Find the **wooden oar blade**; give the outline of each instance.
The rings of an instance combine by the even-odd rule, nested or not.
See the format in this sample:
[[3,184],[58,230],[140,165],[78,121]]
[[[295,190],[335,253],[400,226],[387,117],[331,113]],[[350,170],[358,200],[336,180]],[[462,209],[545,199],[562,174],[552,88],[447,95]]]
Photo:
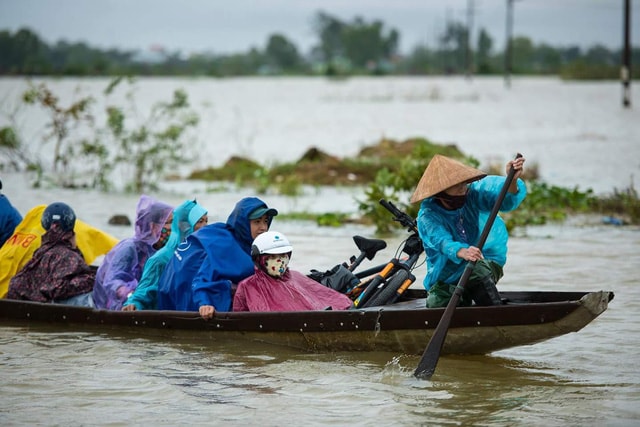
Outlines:
[[430,379],[435,371],[445,339],[447,335],[450,321],[452,317],[461,295],[461,291],[456,290],[442,316],[432,336],[414,373],[414,376],[419,379]]
[[[434,373],[436,368],[447,331],[446,329],[442,329],[442,331],[436,331],[425,350],[419,364],[414,372],[415,377],[422,380],[429,380]],[[436,333],[441,336],[436,337]]]

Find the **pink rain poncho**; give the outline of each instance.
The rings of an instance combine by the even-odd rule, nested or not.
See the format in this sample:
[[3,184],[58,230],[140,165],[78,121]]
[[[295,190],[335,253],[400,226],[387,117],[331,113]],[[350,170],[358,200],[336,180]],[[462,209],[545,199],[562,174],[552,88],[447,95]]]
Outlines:
[[333,310],[344,310],[351,307],[352,301],[345,295],[326,287],[301,273],[289,270],[280,278],[271,277],[262,270],[256,267],[254,275],[250,276],[239,283],[233,302],[233,311],[289,311],[326,310],[329,306]]

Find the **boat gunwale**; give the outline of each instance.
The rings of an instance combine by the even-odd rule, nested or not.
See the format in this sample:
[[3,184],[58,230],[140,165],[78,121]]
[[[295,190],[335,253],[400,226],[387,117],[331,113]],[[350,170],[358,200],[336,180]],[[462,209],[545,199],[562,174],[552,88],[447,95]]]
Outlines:
[[[267,343],[311,352],[360,351],[388,351],[419,355],[432,335],[444,310],[423,308],[405,309],[384,307],[338,311],[270,312],[219,312],[212,320],[205,320],[196,312],[158,311],[112,311],[65,305],[0,299],[0,325],[21,327],[26,323],[35,328],[53,323],[63,326],[55,332],[82,331],[113,334],[139,338],[158,338],[176,340],[191,340],[208,345],[222,345],[228,340]],[[483,307],[458,307],[445,341],[442,354],[485,354],[504,349],[524,345],[530,345],[581,329],[607,309],[608,302],[613,298],[613,292],[598,291],[577,293],[557,292],[536,294],[546,302],[522,304],[522,296],[536,293],[501,293],[510,302],[503,306]],[[404,301],[398,305],[420,304],[424,301]],[[581,296],[578,300],[566,299]]]
[[[243,332],[327,332],[353,330],[373,330],[382,331],[421,329],[435,329],[445,308],[420,308],[402,309],[403,302],[394,307],[387,306],[339,311],[255,312],[219,312],[210,320],[203,319],[198,312],[185,312],[152,310],[125,312],[55,304],[10,300],[0,300],[0,318],[28,321],[40,321],[71,324],[89,324],[154,328],[161,329],[210,330],[221,330]],[[452,328],[487,326],[501,327],[555,322],[568,315],[581,305],[581,298],[595,292],[502,292],[503,297],[510,302],[501,306],[481,307],[477,306],[457,308],[451,324]],[[557,301],[523,303],[523,295],[535,295],[544,297],[555,296]],[[608,292],[608,300],[613,299],[613,292]],[[2,301],[13,301],[8,304]]]

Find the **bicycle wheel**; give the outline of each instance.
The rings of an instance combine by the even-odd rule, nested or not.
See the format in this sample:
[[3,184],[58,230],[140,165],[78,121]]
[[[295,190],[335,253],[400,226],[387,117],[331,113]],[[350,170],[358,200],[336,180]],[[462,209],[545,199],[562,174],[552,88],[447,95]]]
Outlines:
[[386,285],[375,294],[365,305],[367,307],[384,305],[393,297],[396,292],[400,287],[409,277],[409,271],[402,269],[395,273],[392,277],[388,279]]

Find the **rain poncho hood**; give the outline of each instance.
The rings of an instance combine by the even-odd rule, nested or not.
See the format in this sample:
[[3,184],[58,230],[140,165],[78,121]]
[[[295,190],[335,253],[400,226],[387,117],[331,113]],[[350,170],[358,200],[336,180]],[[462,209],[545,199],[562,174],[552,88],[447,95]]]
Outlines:
[[225,223],[216,223],[208,225],[187,237],[186,241],[179,246],[168,263],[158,286],[158,309],[165,310],[198,311],[199,307],[205,305],[214,306],[217,311],[229,311],[231,307],[231,292],[232,284],[236,284],[253,273],[253,263],[250,255],[252,240],[249,216],[256,208],[268,206],[261,200],[254,197],[248,197],[239,201]]
[[[419,233],[427,256],[427,273],[423,284],[428,291],[438,280],[452,285],[458,282],[467,264],[456,255],[461,248],[477,245],[482,230],[505,181],[505,177],[495,176],[488,176],[470,185],[465,206],[456,210],[448,210],[439,205],[433,196],[422,201],[417,220]],[[485,259],[494,261],[503,267],[506,261],[508,233],[502,219],[497,216],[482,250]],[[517,182],[518,189],[517,193],[507,193],[499,211],[507,212],[516,209],[526,196],[526,185],[519,178]]]
[[179,206],[173,211],[173,218],[171,228],[171,233],[164,247],[158,250],[154,255],[150,257],[146,263],[140,280],[134,292],[127,300],[124,305],[134,304],[138,310],[151,309],[157,308],[157,292],[158,284],[167,263],[171,258],[178,245],[186,239],[186,237],[193,233],[194,227],[202,216],[207,214],[207,210],[194,200],[187,200]]
[[53,227],[42,236],[42,243],[24,267],[12,278],[10,282],[7,298],[43,302],[59,302],[75,296],[91,292],[95,278],[95,272],[86,264],[81,253],[72,247],[71,240],[74,234],[73,230],[65,231],[58,227]]
[[98,270],[92,296],[96,307],[105,309],[120,310],[129,293],[133,292],[136,288],[146,262],[157,251],[152,245],[158,241],[164,224],[174,210],[170,205],[156,200],[150,196],[142,195],[137,205],[134,237],[122,240],[106,255]]
[[16,227],[22,220],[22,216],[10,202],[8,198],[1,194],[0,195],[0,246],[2,246],[12,235]]
[[289,269],[281,278],[275,278],[270,276],[257,266],[253,275],[241,281],[235,294],[233,302],[233,311],[256,311],[260,312],[277,311],[291,311],[324,310],[330,308],[334,310],[345,310],[352,306],[352,300],[345,295],[340,293],[321,284],[301,273]]

